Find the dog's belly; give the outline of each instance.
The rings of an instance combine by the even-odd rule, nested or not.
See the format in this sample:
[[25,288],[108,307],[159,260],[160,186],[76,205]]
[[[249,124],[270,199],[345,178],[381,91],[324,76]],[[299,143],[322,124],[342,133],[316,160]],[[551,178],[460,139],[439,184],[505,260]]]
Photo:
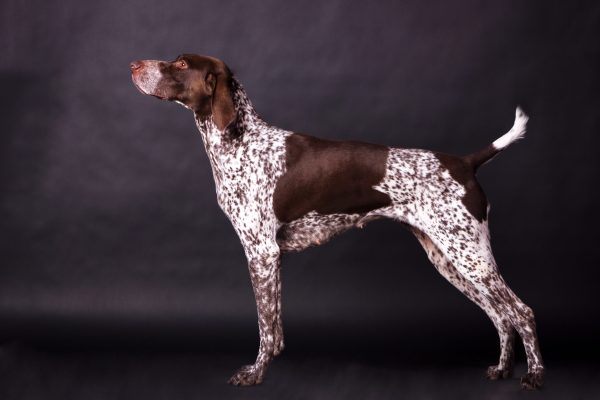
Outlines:
[[282,226],[277,233],[277,241],[281,251],[300,251],[308,247],[323,244],[335,236],[343,232],[356,226],[357,221],[365,214],[322,214],[312,211],[300,218]]

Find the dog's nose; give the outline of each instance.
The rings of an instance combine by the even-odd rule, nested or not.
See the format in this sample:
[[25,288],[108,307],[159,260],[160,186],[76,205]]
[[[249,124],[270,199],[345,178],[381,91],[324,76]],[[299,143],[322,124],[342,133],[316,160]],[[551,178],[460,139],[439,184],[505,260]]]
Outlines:
[[141,61],[134,61],[130,63],[130,69],[133,71],[135,71],[141,68],[143,64]]

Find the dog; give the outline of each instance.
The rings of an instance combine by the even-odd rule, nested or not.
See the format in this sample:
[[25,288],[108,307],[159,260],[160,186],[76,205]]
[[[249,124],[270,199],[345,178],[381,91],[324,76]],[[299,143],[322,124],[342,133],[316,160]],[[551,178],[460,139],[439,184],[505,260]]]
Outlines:
[[536,389],[543,385],[544,370],[532,309],[522,302],[507,285],[499,272],[491,250],[487,220],[489,207],[486,197],[476,178],[476,169],[524,135],[528,117],[517,107],[513,128],[480,151],[462,157],[427,150],[395,148],[354,141],[331,141],[280,129],[266,123],[255,111],[243,88],[224,62],[212,57],[184,54],[171,61],[144,60],[131,62],[130,67],[134,86],[144,94],[175,102],[192,111],[212,168],[219,205],[230,220],[242,244],[246,256],[257,307],[260,341],[258,354],[254,364],[242,367],[228,381],[235,385],[254,385],[262,382],[269,364],[284,348],[281,309],[280,255],[284,252],[297,251],[326,242],[340,233],[379,218],[391,218],[404,224],[416,237],[439,272],[468,298],[484,310],[497,329],[500,340],[499,364],[488,367],[486,375],[491,380],[508,378],[513,374],[515,330],[521,338],[526,352],[528,369],[520,382],[524,389]]

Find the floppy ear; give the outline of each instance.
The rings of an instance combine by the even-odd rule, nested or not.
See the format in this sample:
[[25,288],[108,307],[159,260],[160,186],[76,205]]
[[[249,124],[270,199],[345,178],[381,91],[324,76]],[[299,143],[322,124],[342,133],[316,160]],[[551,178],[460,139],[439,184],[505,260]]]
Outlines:
[[233,102],[230,85],[231,73],[227,70],[214,74],[209,74],[206,79],[208,87],[212,89],[212,113],[214,121],[219,130],[225,130],[234,122],[236,115],[235,108]]

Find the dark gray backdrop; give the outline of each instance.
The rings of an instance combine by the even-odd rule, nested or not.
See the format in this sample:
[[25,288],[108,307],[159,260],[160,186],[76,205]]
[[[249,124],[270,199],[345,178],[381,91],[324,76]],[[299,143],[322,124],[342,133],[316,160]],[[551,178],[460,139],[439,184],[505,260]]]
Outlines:
[[[211,55],[225,60],[242,82],[260,114],[274,125],[323,137],[351,139],[464,154],[483,147],[511,128],[515,106],[520,104],[531,117],[527,137],[480,170],[479,177],[490,199],[492,243],[499,266],[512,288],[536,311],[542,347],[547,359],[576,358],[592,360],[599,353],[593,342],[598,334],[598,193],[599,64],[600,8],[592,3],[508,2],[380,2],[362,6],[341,1],[315,2],[130,1],[82,2],[4,1],[0,7],[0,113],[3,122],[0,137],[0,337],[11,339],[89,345],[117,343],[151,345],[170,343],[204,349],[243,348],[251,359],[258,343],[255,310],[243,252],[229,222],[217,207],[210,168],[191,114],[181,107],[141,95],[131,84],[128,63],[135,59],[172,59],[183,51]],[[477,353],[491,363],[497,352],[496,333],[486,316],[435,273],[415,239],[396,223],[379,220],[361,231],[352,231],[322,247],[283,257],[284,321],[289,351],[320,348],[348,353],[360,348],[395,354],[445,351],[439,360]]]

